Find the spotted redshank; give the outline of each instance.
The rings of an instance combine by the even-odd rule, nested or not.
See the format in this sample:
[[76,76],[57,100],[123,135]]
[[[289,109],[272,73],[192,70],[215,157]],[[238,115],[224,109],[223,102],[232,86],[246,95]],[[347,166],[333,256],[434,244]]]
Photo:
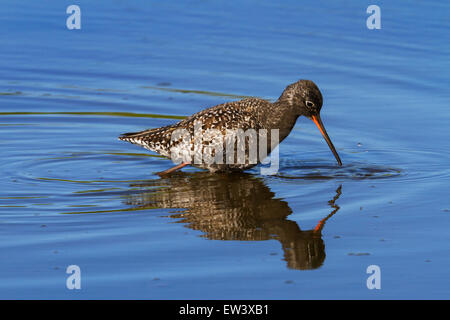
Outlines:
[[[321,92],[315,83],[309,80],[300,80],[287,86],[277,101],[273,103],[259,98],[250,98],[221,104],[201,111],[175,124],[163,127],[150,129],[143,131],[123,134],[118,139],[139,145],[149,150],[171,158],[174,151],[188,154],[181,163],[158,174],[163,175],[179,169],[187,165],[191,165],[211,171],[225,171],[244,170],[252,167],[260,163],[262,159],[255,161],[249,161],[248,152],[242,162],[200,162],[192,160],[196,154],[204,152],[204,149],[210,147],[214,138],[218,138],[222,146],[230,131],[243,130],[253,130],[257,132],[267,132],[266,140],[271,141],[271,132],[277,129],[278,141],[267,146],[267,155],[289,135],[299,116],[304,116],[310,119],[316,124],[340,166],[343,164],[325,129],[320,116],[323,99]],[[172,135],[178,130],[182,130],[190,137],[187,141],[179,137],[175,140]],[[209,138],[199,144],[195,137],[199,132],[201,136],[209,135]],[[226,151],[222,153],[226,158]]]

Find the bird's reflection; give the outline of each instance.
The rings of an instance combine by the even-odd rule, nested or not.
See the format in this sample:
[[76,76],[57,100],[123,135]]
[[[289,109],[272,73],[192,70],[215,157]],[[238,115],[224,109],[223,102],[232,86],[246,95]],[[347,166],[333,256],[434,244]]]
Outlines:
[[341,186],[337,189],[333,199],[329,201],[332,211],[312,230],[302,231],[297,223],[286,218],[293,212],[285,201],[278,199],[265,183],[263,179],[249,174],[212,174],[200,172],[194,173],[187,173],[179,172],[163,179],[139,184],[133,184],[132,187],[141,189],[127,197],[126,203],[139,208],[177,208],[186,209],[179,213],[173,214],[169,217],[178,219],[188,227],[203,232],[206,238],[217,240],[262,240],[275,239],[280,241],[288,267],[294,269],[314,269],[319,267],[323,264],[325,257],[325,247],[321,233],[326,221],[340,209],[335,203],[341,193]]

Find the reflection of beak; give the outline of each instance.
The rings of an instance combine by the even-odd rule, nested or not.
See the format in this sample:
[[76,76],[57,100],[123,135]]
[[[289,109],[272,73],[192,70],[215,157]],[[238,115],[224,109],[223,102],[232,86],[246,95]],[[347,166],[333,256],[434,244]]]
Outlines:
[[319,114],[312,116],[312,119],[319,129],[326,141],[329,147],[333,153],[339,165],[342,166],[342,163],[340,158],[337,152],[328,135],[322,122]]

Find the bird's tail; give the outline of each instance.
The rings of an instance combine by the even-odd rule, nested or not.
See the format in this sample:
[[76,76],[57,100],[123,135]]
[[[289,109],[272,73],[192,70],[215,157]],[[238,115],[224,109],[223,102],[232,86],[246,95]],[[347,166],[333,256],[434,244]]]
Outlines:
[[118,139],[124,141],[139,145],[152,150],[154,145],[162,142],[165,135],[173,129],[173,125],[168,126],[150,129],[138,132],[125,133],[119,136]]
[[155,129],[150,129],[138,132],[133,132],[125,133],[121,134],[118,138],[120,140],[125,141],[136,144],[140,144],[141,145],[144,140],[148,140],[146,138],[152,137],[155,133],[159,131],[158,129],[162,129],[160,128],[153,128]]

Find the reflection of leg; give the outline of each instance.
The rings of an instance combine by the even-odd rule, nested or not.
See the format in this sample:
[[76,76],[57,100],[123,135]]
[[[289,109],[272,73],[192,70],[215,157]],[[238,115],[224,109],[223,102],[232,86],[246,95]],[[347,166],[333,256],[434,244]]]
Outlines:
[[317,226],[315,227],[314,232],[319,232],[323,229],[325,222],[335,214],[340,208],[339,206],[335,204],[335,201],[338,200],[341,194],[342,185],[341,185],[337,188],[336,193],[336,194],[333,199],[329,201],[330,206],[334,209],[328,216],[318,222]]
[[161,177],[165,175],[175,171],[184,167],[190,164],[191,163],[185,162],[182,163],[178,165],[168,169],[164,171],[159,172],[155,173]]

